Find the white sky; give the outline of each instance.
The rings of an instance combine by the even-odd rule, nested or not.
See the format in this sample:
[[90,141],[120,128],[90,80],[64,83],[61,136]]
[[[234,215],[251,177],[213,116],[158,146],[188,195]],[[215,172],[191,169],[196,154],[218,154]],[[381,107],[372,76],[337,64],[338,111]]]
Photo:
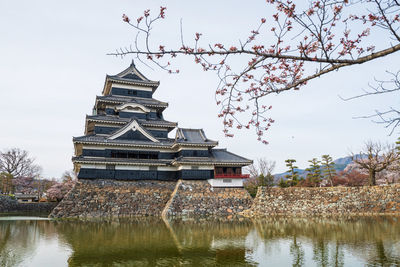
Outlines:
[[[167,6],[167,18],[158,30],[158,37],[168,44],[178,43],[179,33],[179,19],[183,18],[185,35],[192,37],[195,32],[201,32],[212,42],[220,41],[224,43],[242,38],[271,11],[264,0],[253,1],[251,5],[243,1],[127,1],[122,0],[106,1],[26,1],[0,1],[0,149],[17,147],[28,150],[41,166],[45,177],[59,177],[65,170],[72,169],[71,159],[73,152],[72,136],[83,135],[85,114],[90,114],[96,95],[101,95],[105,74],[116,74],[128,66],[132,58],[119,59],[105,54],[133,42],[134,32],[121,18],[123,12],[135,19],[147,8],[158,10],[160,5]],[[350,150],[358,151],[367,139],[392,143],[398,135],[388,136],[388,130],[367,120],[356,120],[351,117],[372,114],[376,108],[383,110],[390,106],[398,107],[400,99],[397,95],[377,96],[346,102],[339,99],[337,95],[350,96],[358,94],[374,78],[385,78],[384,71],[399,69],[400,53],[393,56],[381,59],[353,68],[348,68],[311,82],[302,90],[270,97],[266,102],[273,105],[272,117],[277,121],[270,130],[268,138],[270,145],[266,146],[257,141],[253,131],[237,131],[234,138],[225,138],[222,132],[222,122],[218,119],[214,96],[217,80],[214,73],[205,73],[189,59],[178,59],[177,66],[182,72],[178,75],[169,75],[157,69],[152,70],[138,63],[139,70],[152,80],[160,80],[161,84],[154,97],[170,104],[164,115],[167,120],[179,122],[180,127],[203,128],[210,139],[219,140],[221,147],[226,147],[233,152],[251,159],[263,157],[277,162],[277,172],[285,171],[284,159],[297,158],[299,168],[307,167],[307,160],[329,154],[336,158],[348,155]]]

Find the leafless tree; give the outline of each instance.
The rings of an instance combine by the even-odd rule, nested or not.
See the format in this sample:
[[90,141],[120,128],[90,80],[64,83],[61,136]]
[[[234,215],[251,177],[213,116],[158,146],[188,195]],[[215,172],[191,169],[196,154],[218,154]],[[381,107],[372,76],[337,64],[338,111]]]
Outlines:
[[389,145],[383,145],[380,143],[375,143],[371,141],[367,141],[363,149],[360,153],[356,154],[352,153],[351,157],[354,162],[362,169],[368,170],[369,180],[369,185],[376,185],[376,174],[390,167],[397,159],[397,154],[393,146]]
[[273,170],[274,171],[276,164],[276,162],[275,161],[271,161],[264,158],[261,158],[257,159],[257,164],[254,164],[254,163],[247,167],[247,170],[252,178],[256,178],[260,176],[262,174],[263,176],[267,176],[268,174],[272,174]]
[[250,174],[250,178],[245,180],[244,185],[245,189],[254,197],[256,194],[259,186],[272,187],[274,184],[274,176],[272,173],[275,167],[275,161],[270,161],[264,158],[258,158],[256,164],[254,163],[246,168]]
[[41,171],[41,167],[34,163],[34,159],[30,157],[28,152],[24,150],[17,148],[13,148],[5,151],[0,152],[0,172],[6,173],[10,175],[15,178],[22,177],[35,177],[39,175]]
[[[276,7],[276,13],[270,18],[260,18],[259,24],[250,29],[248,35],[242,37],[239,41],[226,44],[219,42],[203,41],[201,33],[195,33],[191,41],[185,40],[181,26],[181,39],[175,46],[169,47],[154,40],[153,30],[157,22],[165,18],[165,7],[161,7],[155,16],[150,16],[150,10],[146,10],[142,16],[132,19],[124,14],[122,19],[133,28],[136,34],[132,46],[119,49],[110,55],[120,56],[133,55],[140,61],[151,63],[171,73],[178,73],[178,69],[173,68],[172,60],[179,55],[191,56],[204,71],[215,71],[219,79],[216,91],[216,101],[220,108],[219,116],[223,119],[225,136],[232,137],[231,129],[254,128],[258,139],[264,143],[268,143],[264,134],[274,122],[268,113],[272,107],[267,101],[266,96],[299,89],[315,79],[343,68],[353,68],[367,62],[397,53],[400,49],[400,2],[396,0],[324,0],[314,1],[266,0],[267,4]],[[396,126],[397,109],[391,109],[385,112],[377,112],[376,116],[392,126]],[[396,115],[394,122],[385,115]],[[235,64],[237,59],[242,64]]]

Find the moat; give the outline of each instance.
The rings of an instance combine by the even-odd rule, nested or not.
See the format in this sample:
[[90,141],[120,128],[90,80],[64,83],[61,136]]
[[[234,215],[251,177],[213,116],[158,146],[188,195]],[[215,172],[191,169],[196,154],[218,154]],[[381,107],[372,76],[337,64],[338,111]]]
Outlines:
[[162,220],[149,217],[145,218],[112,220],[108,221],[51,220],[39,217],[22,217],[2,216],[0,220],[0,266],[396,266],[400,265],[400,217],[392,216],[324,218],[320,217],[304,218],[273,217],[260,220],[236,219],[186,219]]

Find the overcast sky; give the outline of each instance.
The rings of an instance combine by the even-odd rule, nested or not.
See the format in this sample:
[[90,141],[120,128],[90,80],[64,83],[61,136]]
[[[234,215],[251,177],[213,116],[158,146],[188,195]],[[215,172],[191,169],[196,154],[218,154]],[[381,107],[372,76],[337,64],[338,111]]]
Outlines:
[[[178,44],[179,32],[179,19],[183,19],[185,36],[201,31],[210,42],[220,41],[224,43],[242,38],[264,17],[271,12],[264,0],[254,0],[251,5],[243,1],[125,1],[121,0],[105,1],[22,1],[0,0],[0,149],[18,147],[27,150],[43,168],[43,177],[58,177],[66,170],[72,169],[73,144],[72,137],[83,135],[86,113],[90,115],[96,95],[100,95],[106,74],[115,74],[126,68],[132,59],[128,57],[123,59],[105,55],[117,48],[132,44],[135,32],[120,18],[124,13],[133,18],[138,17],[147,8],[158,10],[160,5],[167,5],[167,19],[159,28],[157,37],[169,44]],[[169,107],[164,113],[165,119],[178,122],[180,127],[203,128],[208,138],[218,140],[221,147],[226,147],[233,152],[251,159],[263,157],[277,162],[277,172],[286,170],[284,159],[295,158],[301,168],[307,167],[307,160],[329,153],[335,158],[347,156],[351,150],[358,151],[366,140],[393,142],[398,135],[388,136],[389,130],[368,120],[353,119],[352,117],[371,114],[376,109],[384,110],[390,106],[399,106],[399,95],[376,96],[344,102],[337,95],[352,96],[361,92],[373,78],[385,78],[384,71],[399,68],[400,53],[358,67],[345,69],[311,82],[301,90],[270,97],[266,102],[273,105],[271,116],[277,121],[270,130],[268,138],[270,144],[266,146],[257,141],[253,131],[237,131],[233,139],[224,137],[221,121],[217,117],[218,109],[215,104],[214,96],[217,80],[214,73],[205,73],[189,59],[179,59],[176,64],[182,72],[178,75],[170,75],[157,69],[152,70],[137,62],[138,69],[152,80],[158,80],[162,83],[155,94],[155,98],[169,103]]]

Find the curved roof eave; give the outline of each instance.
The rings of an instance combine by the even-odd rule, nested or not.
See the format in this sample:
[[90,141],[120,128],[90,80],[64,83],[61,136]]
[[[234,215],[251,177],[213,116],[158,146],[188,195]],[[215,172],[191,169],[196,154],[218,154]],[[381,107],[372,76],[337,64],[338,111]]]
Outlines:
[[105,83],[103,89],[102,94],[105,95],[109,94],[111,87],[111,83],[123,84],[132,85],[138,85],[142,86],[151,87],[153,92],[153,94],[161,82],[157,81],[147,81],[131,80],[120,78],[119,77],[106,75]]

